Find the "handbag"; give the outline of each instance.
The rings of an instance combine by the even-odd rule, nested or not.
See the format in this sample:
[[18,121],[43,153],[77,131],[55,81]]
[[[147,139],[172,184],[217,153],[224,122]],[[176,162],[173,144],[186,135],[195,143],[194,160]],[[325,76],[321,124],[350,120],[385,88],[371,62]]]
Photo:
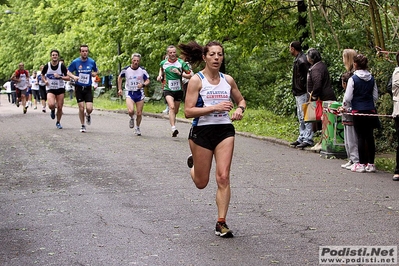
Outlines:
[[322,102],[321,100],[311,101],[313,92],[311,92],[309,98],[308,102],[302,104],[302,108],[304,116],[304,121],[306,122],[310,122],[321,121],[321,119],[323,111]]

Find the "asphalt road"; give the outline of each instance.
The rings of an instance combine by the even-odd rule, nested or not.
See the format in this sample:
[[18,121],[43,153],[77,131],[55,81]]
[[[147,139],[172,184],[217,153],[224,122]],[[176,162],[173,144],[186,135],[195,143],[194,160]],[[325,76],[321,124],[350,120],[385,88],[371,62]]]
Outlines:
[[0,266],[37,265],[289,265],[319,265],[319,246],[342,246],[346,245],[367,246],[397,246],[399,237],[399,182],[392,182],[392,174],[379,171],[373,174],[352,173],[339,167],[346,161],[320,158],[319,154],[291,148],[284,142],[237,135],[231,175],[232,197],[227,220],[236,237],[225,239],[213,235],[216,218],[215,196],[216,186],[214,178],[204,190],[197,190],[189,176],[186,160],[189,153],[187,138],[190,124],[182,121],[177,124],[180,133],[177,138],[172,138],[168,120],[158,115],[145,115],[141,127],[142,137],[135,136],[129,127],[127,114],[95,110],[87,133],[79,133],[78,109],[65,108],[61,123],[64,128],[58,131],[48,112],[44,114],[39,110],[28,109],[27,115],[22,115],[22,109],[9,104],[2,94],[0,112]]

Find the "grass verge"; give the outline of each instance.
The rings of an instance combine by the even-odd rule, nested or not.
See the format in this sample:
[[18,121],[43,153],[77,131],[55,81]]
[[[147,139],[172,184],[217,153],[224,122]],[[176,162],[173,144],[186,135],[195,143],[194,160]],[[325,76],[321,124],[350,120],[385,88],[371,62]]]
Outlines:
[[[278,116],[269,111],[260,109],[253,109],[247,108],[243,120],[234,122],[234,125],[237,131],[250,133],[255,135],[280,139],[289,142],[296,140],[298,133],[298,122],[296,117],[284,117]],[[108,92],[94,99],[94,106],[96,109],[109,110],[126,110],[125,100],[111,98]],[[378,170],[385,171],[393,173],[395,166],[395,154],[391,153],[386,154],[377,154],[376,156],[375,163]],[[163,100],[157,102],[146,103],[144,106],[144,112],[151,113],[160,113],[164,110],[166,106]],[[77,107],[76,99],[69,100],[69,98],[65,100],[65,106]],[[181,104],[179,112],[177,116],[180,118],[184,118],[184,104]],[[317,134],[314,139],[316,143],[320,138]]]

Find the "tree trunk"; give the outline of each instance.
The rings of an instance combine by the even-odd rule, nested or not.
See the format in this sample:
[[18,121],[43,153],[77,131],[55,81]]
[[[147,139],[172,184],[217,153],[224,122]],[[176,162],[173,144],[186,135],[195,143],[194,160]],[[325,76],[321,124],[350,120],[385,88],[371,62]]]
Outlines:
[[315,35],[315,33],[313,21],[312,11],[311,4],[311,0],[308,0],[308,4],[309,8],[308,12],[309,16],[309,25],[311,32],[311,36],[313,40],[316,38]]
[[375,14],[373,9],[373,5],[372,4],[373,0],[369,0],[369,11],[371,20],[371,24],[373,32],[374,38],[374,46],[380,46],[378,35],[377,26],[376,28]]
[[[298,32],[300,32],[299,40],[301,43],[310,36],[306,28],[307,22],[307,7],[304,1],[298,1],[297,3],[298,17],[297,28]],[[303,48],[307,49],[306,47]]]

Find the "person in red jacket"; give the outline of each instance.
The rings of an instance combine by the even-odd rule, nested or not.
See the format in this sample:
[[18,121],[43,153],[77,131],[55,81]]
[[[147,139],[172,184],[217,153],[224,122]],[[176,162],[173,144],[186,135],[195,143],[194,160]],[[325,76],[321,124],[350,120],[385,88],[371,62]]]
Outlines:
[[23,109],[23,113],[26,114],[27,110],[26,101],[26,92],[29,85],[30,85],[29,80],[30,80],[29,73],[28,71],[24,69],[24,63],[20,62],[18,66],[18,68],[14,73],[11,78],[11,80],[15,82],[16,92],[17,99],[16,102],[17,107],[19,107],[19,102],[22,102]]

